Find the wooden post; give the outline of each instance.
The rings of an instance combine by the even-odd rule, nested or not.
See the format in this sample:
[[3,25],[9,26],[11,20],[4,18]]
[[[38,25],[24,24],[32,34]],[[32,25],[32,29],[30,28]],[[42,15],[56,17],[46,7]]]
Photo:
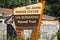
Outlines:
[[42,18],[44,8],[45,2],[44,0],[42,3],[42,8],[39,20],[37,28],[32,31],[32,33],[31,40],[38,40],[38,36],[40,29]]
[[[24,30],[16,30],[17,38],[17,40],[24,40]],[[17,25],[16,28],[18,27]]]

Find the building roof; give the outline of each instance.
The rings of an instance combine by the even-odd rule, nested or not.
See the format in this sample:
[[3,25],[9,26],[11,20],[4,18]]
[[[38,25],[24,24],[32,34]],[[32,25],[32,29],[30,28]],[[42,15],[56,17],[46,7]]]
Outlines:
[[12,13],[12,9],[4,8],[0,8],[0,13],[5,13],[7,16],[11,14]]
[[[4,8],[0,8],[0,13],[4,13],[2,12],[6,13],[7,16],[10,16],[13,12],[13,10],[12,9]],[[54,17],[43,14],[42,19],[45,20],[53,20],[57,18]],[[12,19],[13,18],[9,19],[12,20]]]
[[55,20],[57,18],[55,17],[54,17],[43,14],[42,19],[45,20]]

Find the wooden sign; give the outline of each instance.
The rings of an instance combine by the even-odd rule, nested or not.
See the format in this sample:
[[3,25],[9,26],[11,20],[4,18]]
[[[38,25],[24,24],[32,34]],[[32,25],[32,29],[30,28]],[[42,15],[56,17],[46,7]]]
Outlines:
[[18,26],[26,27],[31,26],[29,27],[36,26],[37,26],[39,18],[40,15],[32,14],[34,15],[15,15],[14,17],[15,21],[15,25]]
[[[14,9],[13,14],[14,12],[14,17],[15,25],[19,27],[23,27],[20,29],[30,29],[26,27],[29,27],[34,28],[35,27],[39,24],[38,23],[40,16],[42,8],[42,3],[36,3],[38,4],[27,5],[29,6],[18,7]],[[24,27],[26,28],[23,28]]]
[[[29,30],[30,29],[34,30],[32,31],[32,35],[31,40],[38,40],[38,34],[40,30],[41,21],[42,19],[42,14],[44,9],[45,1],[41,2],[40,2],[36,4],[29,5],[21,7],[18,7],[13,10],[14,16],[14,20],[16,28],[17,35],[18,33],[19,35],[22,29],[22,31],[23,33],[23,30],[28,29]],[[22,34],[22,35],[23,35],[24,34]]]

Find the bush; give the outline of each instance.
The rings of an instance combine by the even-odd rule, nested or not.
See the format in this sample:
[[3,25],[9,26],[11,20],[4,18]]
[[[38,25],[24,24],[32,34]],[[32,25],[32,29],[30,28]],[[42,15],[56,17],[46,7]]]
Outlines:
[[58,40],[60,40],[60,30],[58,30],[57,35]]

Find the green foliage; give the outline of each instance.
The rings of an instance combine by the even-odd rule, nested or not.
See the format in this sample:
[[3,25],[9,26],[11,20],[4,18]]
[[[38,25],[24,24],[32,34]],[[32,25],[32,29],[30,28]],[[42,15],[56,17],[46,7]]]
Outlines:
[[53,34],[52,35],[50,39],[51,40],[55,40],[53,39],[57,36]]
[[12,37],[9,36],[8,40],[12,40]]
[[3,11],[2,13],[2,16],[4,20],[6,19],[6,15]]
[[5,6],[4,2],[5,4],[5,0],[0,0],[0,7],[3,7],[4,9]]
[[60,15],[60,0],[46,0],[45,12],[45,14],[56,17],[59,17]]
[[8,40],[23,40],[25,39],[21,36],[18,36],[14,38],[13,36],[11,37],[12,36],[8,36]]
[[37,0],[31,0],[33,1],[29,0],[3,0],[5,1],[1,0],[0,1],[0,7],[5,8],[14,8],[19,6],[22,7],[20,6],[25,6],[31,4],[32,2],[32,4],[37,2]]
[[60,30],[58,30],[57,35],[58,40],[60,40]]
[[[54,40],[54,38],[55,38],[57,34],[54,35],[54,34],[51,35],[51,39],[49,36],[49,34],[48,36],[47,34],[42,36],[44,39],[45,40]],[[25,39],[21,36],[17,36],[15,39],[13,36],[11,38],[9,35],[8,40],[23,40]],[[38,40],[39,39],[41,38],[41,37],[40,38],[41,34],[45,34],[46,33],[39,33],[38,37],[39,36]],[[26,40],[31,40],[31,34],[30,37],[27,37]],[[58,34],[59,36],[60,34],[59,35],[60,32],[58,32]]]
[[30,38],[28,36],[26,40],[30,40]]
[[[60,0],[46,0],[46,4],[44,13],[51,16],[58,17],[60,16]],[[37,0],[0,0],[0,7],[5,8],[14,8],[19,6],[22,7],[20,6],[25,6],[31,4],[37,3]]]

